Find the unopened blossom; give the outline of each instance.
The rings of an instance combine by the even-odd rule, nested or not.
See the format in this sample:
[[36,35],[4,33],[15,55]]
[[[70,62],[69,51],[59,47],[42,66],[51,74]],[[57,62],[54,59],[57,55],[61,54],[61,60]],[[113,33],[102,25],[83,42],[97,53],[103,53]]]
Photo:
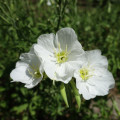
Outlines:
[[84,54],[84,52],[81,45],[77,39],[77,35],[75,33],[73,29],[69,28],[63,28],[57,32],[56,35],[52,33],[50,34],[46,34],[42,35],[38,38],[38,42],[34,47],[36,54],[40,57],[41,57],[44,62],[44,68],[45,72],[50,79],[57,81],[61,81],[65,83],[68,83],[71,79],[74,73],[74,71],[78,61],[82,63],[82,59]]
[[80,94],[82,94],[84,99],[88,100],[97,96],[103,96],[108,94],[109,93],[109,89],[113,88],[115,84],[115,81],[112,75],[108,70],[108,62],[106,57],[101,55],[101,51],[99,50],[92,50],[90,51],[86,51],[86,58],[83,65],[80,64],[78,68],[75,72],[74,76],[76,79],[76,86],[78,89]]
[[12,71],[10,74],[10,76],[13,80],[13,82],[21,82],[25,84],[25,87],[29,88],[33,88],[35,86],[42,80],[43,76],[43,68],[40,60],[36,55],[34,52],[34,48],[32,47],[30,51],[31,52],[21,54],[20,59],[21,60],[16,63],[16,68],[13,70]]

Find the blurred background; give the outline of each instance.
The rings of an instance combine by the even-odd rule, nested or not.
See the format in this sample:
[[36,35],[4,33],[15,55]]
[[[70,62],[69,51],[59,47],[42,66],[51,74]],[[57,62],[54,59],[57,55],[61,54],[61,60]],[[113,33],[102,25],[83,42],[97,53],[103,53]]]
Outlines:
[[[3,120],[65,120],[63,119],[70,120],[120,120],[120,0],[0,0],[0,119]],[[97,97],[88,101],[82,100],[81,109],[78,111],[76,102],[73,98],[73,107],[67,108],[62,98],[58,87],[54,86],[53,85],[50,79],[46,78],[37,86],[35,88],[31,89],[24,88],[24,85],[21,83],[11,83],[10,74],[11,70],[15,68],[15,64],[19,59],[19,55],[24,52],[28,52],[32,44],[36,43],[39,35],[47,33],[56,33],[56,31],[64,27],[70,27],[74,29],[77,35],[80,42],[85,50],[100,49],[104,55],[108,58],[109,64],[109,70],[112,72],[116,82],[115,88],[110,91],[109,95],[102,97]]]

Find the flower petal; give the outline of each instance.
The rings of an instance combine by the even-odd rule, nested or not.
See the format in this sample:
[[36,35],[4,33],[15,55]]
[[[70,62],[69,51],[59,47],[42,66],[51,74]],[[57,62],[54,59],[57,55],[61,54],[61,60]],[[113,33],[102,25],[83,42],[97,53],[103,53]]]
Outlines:
[[88,100],[92,98],[95,98],[96,95],[90,93],[89,90],[89,89],[86,82],[81,82],[77,80],[76,81],[76,86],[78,89],[80,94],[82,94],[84,99]]
[[85,63],[86,59],[86,55],[83,53],[84,54],[80,54],[76,52],[77,53],[74,52],[73,54],[72,52],[68,59],[68,62],[75,70],[81,68],[84,63]]
[[98,70],[97,68],[97,72],[96,75],[98,76],[95,76],[88,80],[88,82],[94,85],[96,89],[97,93],[97,95],[103,96],[104,95],[108,94],[109,90],[110,89],[114,87],[115,85],[115,81],[112,75],[107,69],[102,68]]
[[14,80],[12,81],[15,81],[18,82],[16,81],[20,82],[30,84],[32,80],[31,81],[31,76],[29,76],[29,74],[27,72],[27,67],[25,66],[20,66],[18,67],[11,71],[13,72],[10,73],[10,77]]
[[41,59],[40,61],[34,51],[34,48],[35,44],[33,45],[32,46],[29,52],[27,53],[23,53],[20,55],[20,59],[21,61],[19,62],[25,62],[23,63],[32,64],[30,63],[34,61],[34,63],[38,65],[39,62],[40,64]]
[[65,83],[67,83],[72,79],[74,72],[74,70],[69,63],[65,63],[63,64],[62,64],[57,68],[56,73],[56,79],[57,81],[61,81]]
[[46,63],[44,63],[44,68],[45,72],[50,79],[58,81],[63,81],[61,82],[68,83],[70,81],[73,75],[73,70],[68,64],[62,65],[62,63],[60,67],[59,65],[54,63],[55,62],[49,62],[49,61]]
[[41,64],[39,68],[40,73],[43,77],[44,67],[44,63],[41,59]]
[[53,54],[47,50],[41,47],[40,45],[36,44],[34,47],[36,55],[44,61],[52,59],[51,58],[51,57]]
[[56,81],[60,81],[66,84],[72,79],[72,76],[67,75],[63,77],[62,77],[58,75],[56,75]]
[[37,86],[40,81],[41,83],[42,77],[38,79],[34,79],[30,84],[26,84],[25,87],[28,88],[32,88],[36,86],[36,84]]
[[88,63],[91,64],[93,64],[97,66],[104,66],[106,69],[108,66],[108,62],[106,57],[101,55],[101,51],[99,50],[92,50],[90,51],[86,51],[86,55],[88,59]]
[[54,44],[55,36],[52,32],[51,34],[47,34],[41,35],[38,39],[38,45],[42,47],[44,49],[48,51],[53,52],[54,50]]
[[53,54],[55,48],[54,45],[55,36],[52,32],[51,34],[47,34],[41,35],[38,39],[38,44],[35,44],[34,47],[35,52],[38,57],[41,58],[46,61],[48,58],[48,60],[52,58],[51,57]]
[[16,67],[24,66],[28,67],[28,64],[24,62],[20,61],[19,60],[16,64]]
[[67,45],[67,49],[70,50],[71,50],[73,45],[75,44],[73,43],[77,40],[77,36],[72,28],[63,28],[59,30],[56,34],[56,39],[55,43],[56,47],[58,47],[60,43],[60,48],[61,46],[62,50],[65,50]]
[[50,79],[55,80],[56,80],[55,73],[55,72],[57,68],[56,64],[54,62],[48,61],[43,63],[45,64],[43,65],[44,67],[45,72]]

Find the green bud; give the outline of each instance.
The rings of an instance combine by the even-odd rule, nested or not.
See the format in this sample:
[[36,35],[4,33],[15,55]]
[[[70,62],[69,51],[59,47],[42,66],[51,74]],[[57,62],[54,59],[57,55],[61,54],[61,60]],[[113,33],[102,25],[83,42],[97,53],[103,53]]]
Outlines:
[[60,86],[60,91],[65,103],[68,108],[69,106],[66,93],[65,86],[63,82]]
[[73,80],[71,80],[70,83],[73,90],[74,95],[77,103],[78,105],[79,110],[81,105],[81,100],[80,95]]

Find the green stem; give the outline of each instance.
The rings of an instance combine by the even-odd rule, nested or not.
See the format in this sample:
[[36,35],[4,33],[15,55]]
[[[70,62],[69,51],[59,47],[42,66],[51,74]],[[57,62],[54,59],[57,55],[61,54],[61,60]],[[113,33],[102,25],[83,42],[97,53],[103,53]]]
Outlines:
[[59,5],[58,10],[59,17],[58,18],[58,23],[56,29],[56,31],[58,31],[61,21],[62,20],[65,9],[65,8],[67,4],[67,0],[65,0],[65,2],[63,8],[60,6],[62,5],[61,0],[59,0],[58,5]]
[[1,20],[2,19],[9,24],[10,24],[9,21],[2,16],[0,15]]

